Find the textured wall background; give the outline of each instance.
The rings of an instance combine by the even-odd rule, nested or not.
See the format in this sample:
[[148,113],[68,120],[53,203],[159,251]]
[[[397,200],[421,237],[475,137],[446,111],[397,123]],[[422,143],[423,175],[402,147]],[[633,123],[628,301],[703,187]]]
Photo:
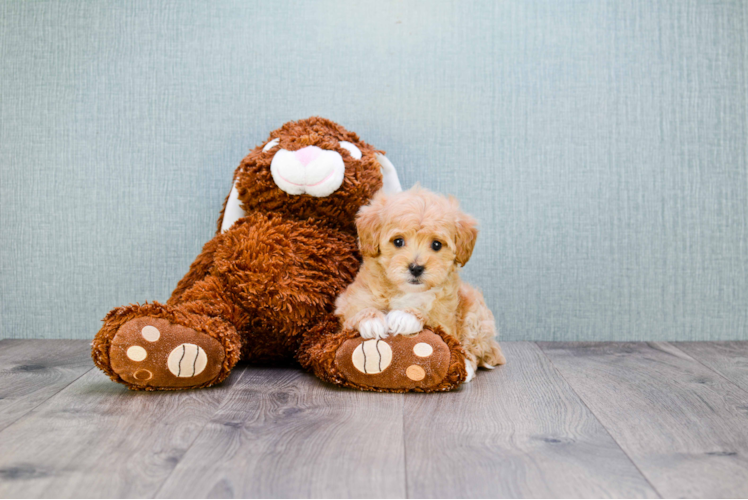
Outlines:
[[316,114],[333,118],[389,153],[407,187],[417,181],[435,190],[454,193],[482,222],[483,231],[464,277],[483,288],[506,339],[580,340],[607,339],[748,339],[748,1],[508,1],[206,2],[172,0],[157,2],[0,2],[0,337],[91,338],[111,306],[150,299],[165,300],[211,234],[234,169],[244,154],[283,122]]

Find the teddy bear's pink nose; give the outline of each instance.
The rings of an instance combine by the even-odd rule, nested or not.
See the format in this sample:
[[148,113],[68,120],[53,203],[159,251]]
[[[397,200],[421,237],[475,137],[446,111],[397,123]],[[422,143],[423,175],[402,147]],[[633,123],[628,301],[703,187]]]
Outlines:
[[307,146],[295,152],[295,156],[302,164],[302,165],[306,166],[320,155],[322,151],[321,149],[315,146]]

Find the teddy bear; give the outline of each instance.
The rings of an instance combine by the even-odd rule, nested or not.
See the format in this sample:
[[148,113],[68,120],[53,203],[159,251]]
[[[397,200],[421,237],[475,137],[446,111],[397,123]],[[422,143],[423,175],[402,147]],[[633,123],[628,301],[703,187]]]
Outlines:
[[[296,362],[326,382],[359,389],[388,392],[449,390],[465,380],[464,352],[458,342],[435,326],[428,326],[417,335],[383,339],[374,346],[355,331],[345,330],[334,313],[336,297],[353,281],[361,263],[355,224],[356,215],[379,191],[394,192],[401,190],[396,170],[382,152],[360,139],[358,135],[323,117],[289,122],[271,133],[266,141],[249,152],[234,172],[233,185],[221,211],[215,236],[207,242],[165,304],[156,301],[117,307],[108,313],[92,344],[93,362],[113,380],[135,390],[172,390],[208,387],[224,380],[239,360],[263,365]],[[422,367],[416,379],[405,370],[414,364],[412,344],[431,344],[433,353],[428,360],[416,359]]]

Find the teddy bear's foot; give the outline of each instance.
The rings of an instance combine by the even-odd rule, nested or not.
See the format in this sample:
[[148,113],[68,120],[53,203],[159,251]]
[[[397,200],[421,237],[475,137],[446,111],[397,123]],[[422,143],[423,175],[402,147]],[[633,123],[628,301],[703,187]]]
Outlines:
[[426,328],[416,335],[397,335],[382,339],[371,339],[367,340],[357,337],[346,340],[338,349],[335,356],[335,369],[352,385],[362,389],[402,392],[407,391],[422,391],[426,392],[451,389],[465,379],[464,358],[461,354],[461,348],[457,348],[460,360],[455,363],[454,349],[449,346],[441,336]]
[[175,324],[163,318],[139,317],[126,322],[119,328],[110,345],[109,356],[112,370],[129,386],[134,389],[181,389],[209,385],[219,377],[225,357],[224,349],[219,341],[205,334],[184,326]]

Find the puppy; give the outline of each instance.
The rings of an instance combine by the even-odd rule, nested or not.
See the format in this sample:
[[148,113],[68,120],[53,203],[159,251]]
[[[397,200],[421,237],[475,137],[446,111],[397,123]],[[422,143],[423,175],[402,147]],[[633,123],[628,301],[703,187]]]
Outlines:
[[489,368],[506,363],[497,340],[494,318],[481,293],[460,279],[459,268],[467,263],[473,251],[478,232],[476,220],[461,211],[455,198],[441,196],[417,186],[409,190],[386,197],[380,190],[369,205],[360,208],[356,221],[363,263],[355,280],[337,299],[335,314],[340,318],[344,328],[358,330],[362,338],[381,338],[391,335],[419,333],[425,325],[438,326],[460,341],[467,354],[468,381],[472,379],[478,366]]

